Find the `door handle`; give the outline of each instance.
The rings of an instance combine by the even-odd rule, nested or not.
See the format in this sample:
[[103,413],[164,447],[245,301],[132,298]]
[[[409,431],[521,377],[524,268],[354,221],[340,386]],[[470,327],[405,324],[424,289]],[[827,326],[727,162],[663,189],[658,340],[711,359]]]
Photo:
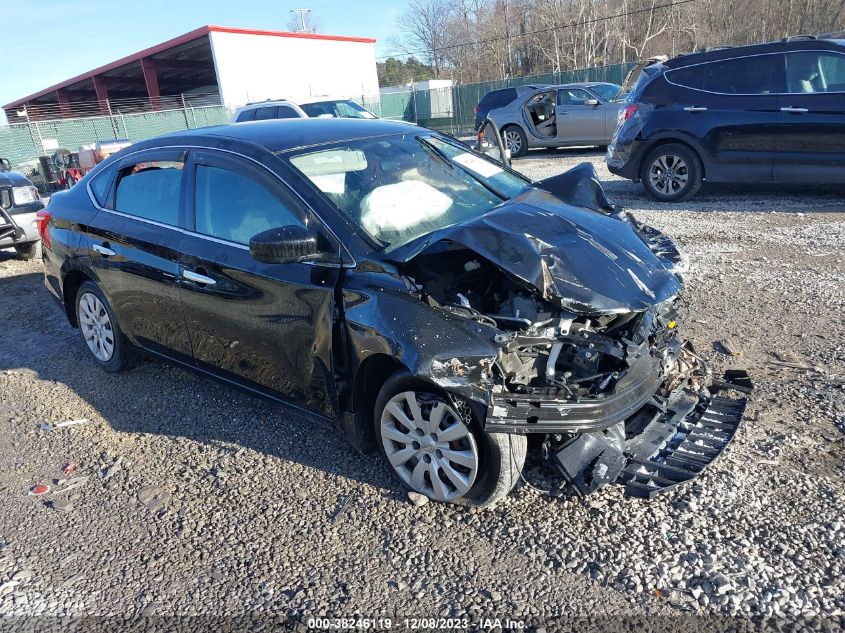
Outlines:
[[98,253],[103,257],[107,257],[116,255],[116,252],[107,246],[108,242],[104,244],[94,244],[92,247],[93,250]]
[[708,108],[707,107],[697,106],[687,106],[682,109],[687,112],[703,112],[708,110]]
[[782,107],[779,109],[783,112],[796,113],[804,113],[808,112],[808,108],[794,107],[789,106],[787,107]]
[[212,278],[194,271],[183,269],[181,274],[184,279],[188,280],[201,285],[207,285],[211,286],[216,284],[216,280]]

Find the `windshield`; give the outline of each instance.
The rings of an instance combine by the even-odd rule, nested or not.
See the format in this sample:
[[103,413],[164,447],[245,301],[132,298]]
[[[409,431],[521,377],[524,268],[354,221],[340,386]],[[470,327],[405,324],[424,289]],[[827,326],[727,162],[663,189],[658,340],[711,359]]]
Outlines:
[[316,118],[324,117],[343,118],[349,118],[372,119],[376,118],[376,116],[358,104],[350,100],[331,100],[327,101],[317,102],[300,105],[302,109],[309,117]]
[[392,250],[428,233],[478,217],[525,189],[531,183],[493,161],[475,154],[466,147],[439,136],[415,132],[345,142],[306,151],[298,150],[286,156],[290,163],[313,183],[339,211],[387,250]]
[[621,87],[620,85],[607,83],[609,84],[600,84],[589,87],[591,90],[604,100],[611,101],[619,94]]

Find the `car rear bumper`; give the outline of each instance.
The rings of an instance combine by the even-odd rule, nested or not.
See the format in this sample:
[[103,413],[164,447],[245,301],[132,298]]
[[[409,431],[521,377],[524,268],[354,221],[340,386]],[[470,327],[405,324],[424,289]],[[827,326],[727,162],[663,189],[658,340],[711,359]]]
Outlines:
[[633,142],[623,143],[619,143],[614,139],[608,146],[605,159],[607,168],[613,174],[631,180],[639,180],[639,157],[642,151],[636,151],[636,146]]

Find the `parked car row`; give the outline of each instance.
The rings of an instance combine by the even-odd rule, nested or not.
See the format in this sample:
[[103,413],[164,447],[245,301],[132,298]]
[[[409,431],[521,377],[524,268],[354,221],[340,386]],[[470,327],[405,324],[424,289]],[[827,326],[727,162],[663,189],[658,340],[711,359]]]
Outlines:
[[[575,84],[564,86],[530,86],[493,91],[483,98],[477,110],[477,124],[487,116],[497,124],[513,157],[520,156],[531,146],[608,145],[606,159],[610,172],[643,184],[645,191],[656,200],[670,202],[691,198],[705,182],[845,183],[845,40],[820,40],[810,37],[797,37],[778,42],[740,47],[730,47],[679,56],[671,60],[653,59],[640,66],[617,94],[608,100],[608,84]],[[611,111],[618,121],[610,124]]]

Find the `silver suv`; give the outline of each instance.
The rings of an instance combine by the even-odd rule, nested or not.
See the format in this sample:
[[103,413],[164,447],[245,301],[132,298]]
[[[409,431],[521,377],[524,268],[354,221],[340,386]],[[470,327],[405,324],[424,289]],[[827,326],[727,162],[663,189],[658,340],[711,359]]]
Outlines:
[[350,118],[373,119],[378,117],[362,106],[349,99],[336,99],[325,97],[313,97],[295,102],[288,100],[270,100],[248,104],[238,109],[233,116],[233,122],[239,122],[259,120],[298,118]]
[[528,148],[574,146],[607,145],[614,134],[621,102],[616,101],[621,86],[610,83],[593,82],[556,85],[533,85],[516,87],[493,91],[485,95],[476,107],[476,128],[486,119],[490,119],[502,132],[503,138],[512,157],[523,156]]

